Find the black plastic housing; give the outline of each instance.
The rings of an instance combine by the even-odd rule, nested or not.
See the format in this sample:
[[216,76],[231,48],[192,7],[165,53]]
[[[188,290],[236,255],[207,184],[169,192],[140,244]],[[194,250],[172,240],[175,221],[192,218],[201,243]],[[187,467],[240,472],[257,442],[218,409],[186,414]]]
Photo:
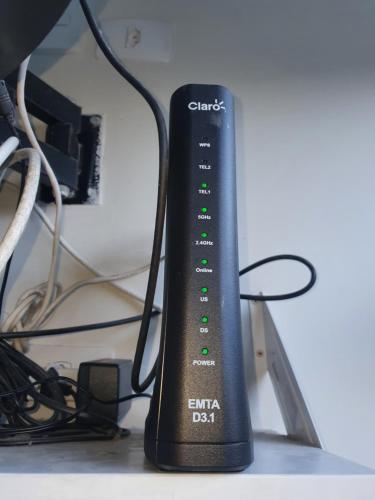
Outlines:
[[123,359],[99,359],[101,360],[89,361],[80,363],[78,377],[78,386],[83,388],[90,392],[78,391],[77,396],[77,406],[81,407],[88,404],[87,413],[83,420],[86,423],[97,424],[103,424],[102,416],[114,422],[118,422],[126,415],[129,410],[131,405],[131,401],[127,401],[114,404],[104,404],[94,400],[90,400],[89,393],[105,401],[118,399],[131,394],[131,382],[132,361]]
[[190,84],[180,88],[172,95],[170,113],[170,173],[168,190],[166,260],[163,326],[158,369],[145,432],[145,454],[160,469],[190,471],[239,471],[249,465],[253,458],[251,429],[244,373],[241,330],[236,208],[234,108],[232,93],[222,86]]

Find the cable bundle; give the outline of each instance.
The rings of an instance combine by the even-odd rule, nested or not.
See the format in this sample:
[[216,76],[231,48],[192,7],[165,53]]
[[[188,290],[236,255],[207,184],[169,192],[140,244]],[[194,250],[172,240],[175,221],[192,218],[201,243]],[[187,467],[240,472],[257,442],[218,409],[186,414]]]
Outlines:
[[[110,400],[102,400],[86,389],[80,386],[73,380],[67,377],[59,376],[53,368],[46,370],[10,345],[5,340],[0,340],[0,445],[21,444],[29,444],[37,442],[48,442],[97,439],[111,439],[115,437],[127,435],[128,431],[119,427],[117,423],[102,415],[95,414],[88,410],[91,401],[95,400],[103,404],[117,404],[137,397],[150,397],[150,394],[131,394],[118,399]],[[77,407],[77,396],[81,391],[85,392],[84,405]],[[95,426],[87,422],[95,416]]]
[[[5,421],[0,428],[0,439],[7,435],[30,433],[41,431],[53,430],[75,419],[77,415],[85,409],[68,406],[65,397],[72,396],[75,402],[76,394],[71,384],[59,382],[59,377],[54,369],[45,370],[36,363],[18,351],[2,339],[0,345],[0,413]],[[48,410],[48,416],[42,420],[35,415],[43,408]]]

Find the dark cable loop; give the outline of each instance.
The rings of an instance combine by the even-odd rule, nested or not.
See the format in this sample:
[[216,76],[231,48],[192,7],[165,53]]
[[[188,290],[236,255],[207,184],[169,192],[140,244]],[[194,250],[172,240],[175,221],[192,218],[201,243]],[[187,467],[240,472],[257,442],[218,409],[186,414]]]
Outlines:
[[281,260],[288,260],[300,262],[310,270],[310,281],[302,288],[292,292],[276,295],[264,295],[242,294],[240,295],[241,299],[257,301],[277,301],[291,299],[303,295],[313,287],[316,281],[317,277],[316,271],[311,262],[304,258],[293,254],[281,254],[266,258],[248,266],[240,271],[239,274],[241,276],[259,267],[269,263]]
[[147,286],[143,316],[135,353],[132,374],[132,387],[135,392],[142,392],[148,388],[154,378],[156,369],[156,363],[144,381],[140,383],[140,372],[149,329],[157,281],[163,234],[166,203],[168,168],[168,141],[166,125],[162,111],[156,100],[151,94],[124,66],[111,47],[105,39],[105,35],[98,24],[85,0],[79,0],[89,26],[98,45],[109,62],[121,76],[139,92],[149,105],[154,115],[157,125],[159,144],[159,175],[156,214],[150,270]]
[[[0,392],[0,402],[10,398],[15,398],[16,402],[24,400],[26,394],[31,395],[40,400],[41,404],[50,408],[55,411],[59,412],[59,418],[50,418],[41,422],[30,417],[30,408],[20,406],[13,414],[7,413],[8,424],[3,424],[0,428],[0,436],[25,434],[29,434],[64,429],[67,425],[78,417],[92,416],[92,412],[87,410],[91,399],[104,404],[115,404],[136,398],[145,397],[150,398],[151,394],[143,393],[131,394],[117,399],[109,400],[103,400],[95,396],[87,389],[81,386],[74,380],[63,376],[55,375],[53,376],[43,376],[39,379],[20,386],[16,386],[10,390]],[[43,396],[43,388],[47,389],[50,385],[58,387],[60,383],[76,388],[76,394],[81,391],[87,393],[88,397],[88,401],[79,408],[73,408],[68,406],[64,403]],[[19,361],[18,370],[23,373],[26,366],[36,367],[42,375],[43,370],[37,365],[21,353],[15,354]],[[116,429],[117,433],[121,431],[116,422],[99,415],[94,415],[101,419],[104,425],[109,425]],[[8,350],[11,354],[14,350],[11,346],[7,346],[2,341],[0,348],[4,359],[3,349]]]

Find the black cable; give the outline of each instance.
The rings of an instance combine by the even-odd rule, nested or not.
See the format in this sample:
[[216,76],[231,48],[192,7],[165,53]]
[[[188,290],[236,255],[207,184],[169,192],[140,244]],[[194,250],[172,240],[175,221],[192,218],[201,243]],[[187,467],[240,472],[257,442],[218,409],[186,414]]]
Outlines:
[[288,260],[300,262],[310,270],[310,281],[302,288],[292,292],[276,295],[264,295],[242,294],[240,295],[241,299],[257,301],[277,301],[291,299],[303,295],[313,287],[316,281],[317,277],[316,271],[311,262],[304,258],[296,255],[288,254],[281,254],[266,258],[248,266],[240,271],[239,274],[241,276],[259,267],[269,263],[281,260]]
[[98,398],[94,396],[95,401],[99,402],[102,404],[109,405],[116,404],[128,401],[137,398],[141,397],[152,398],[152,395],[147,393],[134,393],[136,394],[131,394],[123,397],[111,400],[103,400]]
[[[76,388],[77,392],[81,391],[87,393],[89,397],[88,401],[78,409],[69,407],[65,405],[57,404],[59,408],[62,406],[62,414],[68,414],[56,421],[46,421],[42,422],[34,420],[31,420],[32,425],[11,425],[7,424],[0,426],[0,436],[27,434],[54,431],[62,428],[79,417],[83,423],[86,416],[90,417],[94,416],[101,421],[103,425],[103,430],[96,424],[97,432],[106,432],[104,428],[112,427],[117,435],[121,435],[124,431],[114,421],[102,415],[94,414],[88,408],[90,400],[94,400],[103,404],[116,404],[136,398],[144,397],[151,398],[151,394],[141,393],[131,394],[123,397],[111,400],[104,400],[93,395],[89,390],[78,385],[76,381],[67,377],[56,375],[57,376],[43,378],[5,392],[0,392],[0,399],[20,396],[24,393],[29,392],[33,395],[34,390],[37,386],[44,387],[49,384],[57,382],[67,384]],[[54,405],[42,403],[47,407],[54,408]],[[43,396],[40,392],[38,396]],[[25,358],[23,354],[20,355]]]
[[68,416],[63,418],[56,422],[50,423],[43,423],[31,426],[10,427],[4,426],[0,427],[0,436],[5,434],[9,434],[14,435],[27,433],[26,434],[41,432],[44,432],[55,429],[60,428],[65,425],[74,420],[79,416],[83,409],[80,410]]
[[[50,383],[41,385],[39,390],[32,386],[27,392],[17,395],[1,399],[1,412],[5,417],[8,423],[1,426],[1,433],[7,433],[9,429],[22,429],[26,427],[34,428],[40,424],[40,421],[35,419],[32,415],[39,406],[45,406],[51,410],[51,414],[47,419],[43,421],[43,426],[52,425],[70,415],[75,410],[66,405],[65,398],[60,385],[55,381],[51,381]],[[14,391],[17,387],[24,386],[32,380],[43,380],[51,376],[52,371],[46,371],[36,363],[18,351],[5,341],[0,341],[0,387],[1,391],[8,392]]]
[[156,362],[151,371],[141,384],[140,379],[140,372],[149,329],[157,281],[163,234],[166,203],[168,170],[168,142],[167,131],[164,117],[160,107],[156,100],[151,94],[124,66],[111,47],[105,39],[105,35],[98,24],[85,0],[79,0],[87,21],[96,41],[106,58],[119,74],[139,92],[149,105],[155,117],[158,132],[159,146],[159,173],[157,203],[151,262],[145,300],[144,310],[134,360],[132,375],[132,387],[135,392],[144,392],[153,381],[156,370]]
[[[89,407],[90,400],[94,400],[103,404],[116,404],[136,398],[144,397],[151,398],[150,394],[141,393],[131,394],[114,400],[105,400],[98,398],[89,390],[81,386],[72,379],[58,375],[56,371],[52,370],[55,374],[50,376],[51,370],[46,371],[34,362],[5,342],[0,340],[0,388],[8,387],[6,391],[0,391],[0,410],[6,418],[8,423],[0,424],[0,444],[6,444],[6,436],[14,436],[26,434],[44,433],[64,429],[69,433],[66,437],[69,441],[70,431],[75,432],[77,423],[71,425],[79,416],[81,420],[79,429],[83,431],[88,429],[84,422],[85,417],[97,417],[101,423],[96,425],[98,433],[108,434],[106,429],[110,427],[114,429],[114,433],[112,437],[123,434],[123,430],[112,420],[100,415],[93,415]],[[35,411],[35,405],[27,405],[30,399],[39,401],[41,405],[51,409],[53,413],[52,417],[42,421],[32,418],[31,414]],[[87,393],[88,397],[87,401],[80,408],[68,406],[65,401],[65,395],[76,394],[81,391]],[[63,389],[63,385],[67,385],[68,391]],[[28,383],[19,384],[28,379]],[[76,392],[72,391],[72,387],[76,387]],[[74,439],[78,439],[76,432]],[[9,377],[5,376],[10,372]]]
[[[0,340],[0,388],[4,390],[0,391],[0,412],[7,422],[0,425],[0,446],[8,446],[20,444],[28,444],[36,442],[58,442],[100,439],[111,439],[127,435],[127,431],[118,427],[117,422],[100,415],[94,415],[89,407],[90,399],[78,407],[76,393],[84,389],[94,399],[86,389],[79,386],[74,380],[59,376],[54,369],[45,370],[37,364],[5,342]],[[34,419],[33,414],[41,405],[52,410],[52,416],[42,420]],[[96,429],[92,429],[88,422],[84,418],[93,416],[97,419]],[[75,407],[68,406],[65,398],[74,395]],[[76,392],[71,388],[76,387]]]
[[[248,266],[240,271],[239,274],[241,276],[259,267],[272,262],[282,260],[290,260],[300,262],[308,268],[311,276],[309,282],[302,288],[296,291],[278,295],[265,295],[241,294],[241,299],[257,301],[277,301],[291,299],[303,295],[313,287],[316,281],[317,277],[316,271],[313,265],[306,259],[297,255],[287,254],[272,256],[261,260]],[[6,332],[0,333],[0,339],[13,339],[39,337],[59,335],[71,334],[108,328],[128,324],[142,320],[143,315],[139,315],[126,318],[104,322],[66,327],[41,330],[24,331],[16,332]],[[155,310],[151,312],[151,317],[161,314]]]
[[[105,322],[103,322],[66,327],[50,329],[13,332],[6,332],[0,333],[0,340],[26,338],[41,337],[59,335],[71,334],[113,327],[128,324],[135,322],[141,321],[143,316],[141,315],[134,316]],[[158,311],[151,311],[151,316],[155,316],[161,313]]]
[[85,388],[81,386],[74,380],[68,377],[57,375],[55,376],[47,377],[42,379],[36,380],[25,385],[21,386],[9,391],[4,392],[0,392],[0,399],[21,394],[28,391],[33,388],[47,383],[54,382],[67,383],[65,384],[70,385],[76,388],[78,392],[81,391],[88,394],[90,398],[102,404],[109,404],[107,405],[116,404],[131,400],[131,399],[143,397],[150,398],[153,396],[147,393],[140,393],[132,394],[115,399],[109,400],[104,400],[95,396],[92,392]]

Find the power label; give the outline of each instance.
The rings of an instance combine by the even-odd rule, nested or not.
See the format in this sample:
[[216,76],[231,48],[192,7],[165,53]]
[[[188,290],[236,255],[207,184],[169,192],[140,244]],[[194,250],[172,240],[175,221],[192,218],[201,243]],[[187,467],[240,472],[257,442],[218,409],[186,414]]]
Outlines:
[[188,399],[188,406],[189,410],[194,410],[191,413],[193,423],[215,423],[215,412],[222,410],[217,399]]

